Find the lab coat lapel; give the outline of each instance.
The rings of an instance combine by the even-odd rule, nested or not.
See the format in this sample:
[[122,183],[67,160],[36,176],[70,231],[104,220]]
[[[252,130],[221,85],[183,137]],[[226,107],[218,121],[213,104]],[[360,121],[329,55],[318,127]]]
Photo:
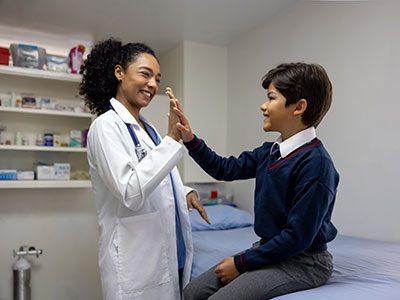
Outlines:
[[[150,135],[152,134],[145,131],[147,130],[140,128],[141,135],[142,133],[143,135],[143,142],[151,149],[153,149],[157,145]],[[147,121],[147,119],[142,116],[140,116],[141,120],[153,129],[154,133],[160,138],[158,133],[155,128],[151,123]]]
[[[139,140],[139,143],[144,144],[151,150],[156,146],[144,129],[140,127],[140,126],[136,120],[130,113],[126,107],[124,105],[114,98],[110,99],[110,103],[113,107],[115,111],[119,116],[122,120],[124,122],[130,124],[135,132],[136,135]],[[148,124],[154,129],[154,127],[142,116],[139,117]]]
[[138,125],[137,125],[133,127],[135,127],[135,132],[137,135],[140,143],[141,143],[145,144],[148,148],[153,149],[155,146],[154,142],[152,141],[150,137],[145,130]]

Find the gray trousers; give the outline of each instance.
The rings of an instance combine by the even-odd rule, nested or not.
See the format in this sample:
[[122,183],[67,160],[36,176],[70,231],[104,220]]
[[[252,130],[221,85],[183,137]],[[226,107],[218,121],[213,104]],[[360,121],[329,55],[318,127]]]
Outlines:
[[277,264],[267,266],[260,269],[243,273],[229,283],[222,283],[216,276],[214,272],[214,267],[192,280],[184,289],[184,300],[199,300],[203,299],[222,300],[264,300],[290,293],[320,286],[326,283],[333,271],[332,256],[328,251],[311,253],[304,253]]

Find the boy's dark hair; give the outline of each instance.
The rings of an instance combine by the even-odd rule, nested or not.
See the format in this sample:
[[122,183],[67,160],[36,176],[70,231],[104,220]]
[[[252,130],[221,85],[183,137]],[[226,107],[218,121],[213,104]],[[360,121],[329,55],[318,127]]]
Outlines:
[[286,98],[286,102],[285,106],[296,103],[301,99],[307,100],[307,107],[302,117],[303,123],[308,127],[314,126],[317,127],[329,109],[332,101],[332,85],[324,68],[317,64],[308,64],[299,62],[297,63],[284,63],[269,71],[262,79],[262,87],[267,90],[271,82],[277,90]]
[[118,81],[114,74],[114,69],[116,65],[120,65],[125,70],[131,62],[134,62],[139,55],[143,53],[147,53],[157,58],[154,51],[149,47],[142,43],[129,43],[124,45],[117,39],[111,38],[104,41],[99,42],[93,46],[93,48],[85,61],[81,67],[80,72],[83,76],[79,88],[79,94],[84,96],[84,100],[90,109],[92,113],[99,115],[109,110],[109,100],[116,95],[117,89]]

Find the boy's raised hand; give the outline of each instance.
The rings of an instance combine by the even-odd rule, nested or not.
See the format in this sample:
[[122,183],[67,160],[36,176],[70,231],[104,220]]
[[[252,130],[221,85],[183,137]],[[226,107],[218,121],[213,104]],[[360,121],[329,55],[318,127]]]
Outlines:
[[190,127],[189,121],[188,120],[184,114],[181,106],[179,102],[174,95],[172,89],[168,87],[166,90],[166,94],[168,95],[170,99],[173,103],[173,109],[174,111],[177,115],[180,121],[176,125],[177,129],[180,131],[182,139],[184,142],[188,142],[192,140],[194,137],[193,133]]

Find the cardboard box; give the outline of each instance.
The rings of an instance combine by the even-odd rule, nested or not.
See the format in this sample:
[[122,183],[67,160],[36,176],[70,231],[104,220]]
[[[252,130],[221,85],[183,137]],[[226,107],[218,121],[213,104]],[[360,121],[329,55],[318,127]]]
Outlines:
[[10,170],[2,169],[4,170],[0,170],[0,180],[17,180],[17,171],[15,170]]
[[34,180],[34,171],[17,171],[17,180]]
[[36,169],[36,176],[38,180],[54,180],[55,178],[55,171],[54,166],[37,166]]

